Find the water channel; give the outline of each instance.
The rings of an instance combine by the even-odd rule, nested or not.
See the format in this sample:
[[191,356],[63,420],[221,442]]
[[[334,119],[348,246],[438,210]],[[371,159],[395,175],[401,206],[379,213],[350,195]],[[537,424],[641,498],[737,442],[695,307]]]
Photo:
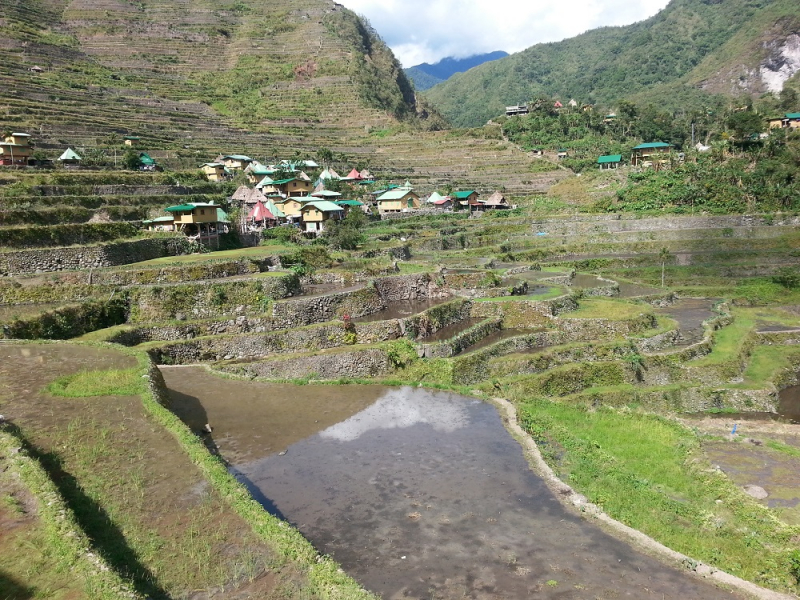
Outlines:
[[163,369],[173,400],[173,410],[195,430],[210,422],[214,429],[209,441],[267,510],[293,523],[322,552],[330,554],[360,583],[385,598],[590,598],[717,599],[732,595],[644,555],[563,507],[541,480],[529,468],[518,443],[507,433],[495,408],[477,400],[448,393],[408,387],[352,386],[293,386],[219,379],[200,367]]

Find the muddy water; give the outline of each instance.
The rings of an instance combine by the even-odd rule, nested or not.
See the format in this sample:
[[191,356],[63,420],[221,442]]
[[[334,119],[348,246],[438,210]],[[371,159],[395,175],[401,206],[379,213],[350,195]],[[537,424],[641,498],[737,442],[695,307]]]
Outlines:
[[[217,379],[200,368],[164,370],[174,395],[194,396],[196,402],[181,414],[195,424],[206,418],[214,425],[213,439],[236,473],[264,506],[294,523],[321,552],[329,553],[366,587],[388,598],[590,598],[717,599],[732,596],[636,552],[562,507],[540,479],[530,471],[519,445],[508,435],[495,408],[473,399],[420,389],[337,386],[292,387]],[[347,416],[334,424],[333,410]],[[234,382],[254,389],[247,394]]]
[[584,288],[586,289],[604,287],[610,287],[614,284],[608,281],[605,281],[594,275],[585,274],[581,273],[577,273],[572,279],[569,285],[575,288]]
[[717,300],[710,299],[681,298],[667,308],[656,309],[656,313],[668,316],[676,320],[680,330],[681,340],[676,346],[687,346],[702,341],[704,333],[703,322],[718,315],[711,309]]
[[483,320],[479,318],[469,318],[446,326],[431,335],[421,339],[420,341],[427,343],[446,341],[479,323]]
[[619,284],[619,292],[618,297],[625,298],[631,298],[656,294],[660,293],[662,290],[656,288],[634,284],[621,282]]
[[538,271],[526,271],[514,275],[511,277],[533,281],[538,281],[544,279],[555,277],[563,277],[569,274],[566,272]]
[[406,318],[420,313],[428,309],[452,300],[453,299],[452,298],[433,298],[397,301],[388,303],[387,308],[369,315],[353,319],[354,322],[360,322],[364,323],[392,319]]
[[716,442],[703,445],[707,457],[740,486],[757,485],[763,488],[769,495],[762,501],[771,508],[779,509],[785,519],[792,523],[800,524],[800,472],[797,467],[797,458],[745,442],[736,443],[728,442]]

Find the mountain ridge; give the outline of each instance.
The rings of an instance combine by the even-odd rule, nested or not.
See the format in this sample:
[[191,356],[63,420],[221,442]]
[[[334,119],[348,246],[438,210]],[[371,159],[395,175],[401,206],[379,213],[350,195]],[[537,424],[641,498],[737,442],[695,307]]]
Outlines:
[[[651,18],[628,26],[599,28],[560,42],[536,45],[513,55],[457,75],[427,91],[425,96],[457,126],[475,126],[503,112],[504,105],[543,96],[611,106],[623,98],[651,102],[678,109],[690,102],[701,105],[709,94],[754,95],[768,91],[759,70],[770,62],[770,55],[779,54],[800,30],[800,14],[790,0],[672,0],[668,6]],[[796,85],[797,75],[793,71],[788,85]]]
[[509,56],[507,52],[499,50],[488,53],[474,55],[461,59],[446,57],[434,64],[422,63],[405,69],[406,74],[413,82],[417,91],[424,91],[448,79],[454,74],[465,71],[485,63]]

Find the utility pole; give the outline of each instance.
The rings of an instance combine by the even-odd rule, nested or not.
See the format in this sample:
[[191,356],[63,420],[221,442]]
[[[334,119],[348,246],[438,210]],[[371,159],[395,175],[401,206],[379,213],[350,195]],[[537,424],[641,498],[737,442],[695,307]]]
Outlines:
[[695,144],[695,123],[693,122],[692,121],[691,128],[692,145],[694,148]]

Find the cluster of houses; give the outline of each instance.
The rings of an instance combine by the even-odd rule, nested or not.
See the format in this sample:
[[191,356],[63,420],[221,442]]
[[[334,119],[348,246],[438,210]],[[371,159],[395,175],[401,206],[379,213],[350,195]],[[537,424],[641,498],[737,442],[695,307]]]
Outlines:
[[[219,246],[219,235],[234,228],[241,233],[258,233],[266,229],[282,225],[295,226],[308,237],[315,237],[324,232],[328,223],[342,219],[353,209],[376,214],[407,213],[424,209],[445,211],[463,209],[473,212],[513,208],[499,191],[483,201],[475,190],[458,191],[446,196],[435,192],[422,198],[408,181],[401,185],[390,184],[381,187],[367,170],[352,169],[345,177],[330,168],[323,169],[313,179],[306,172],[319,170],[317,163],[309,160],[280,162],[273,165],[264,165],[244,155],[224,155],[200,167],[210,181],[224,181],[239,172],[245,174],[250,184],[241,184],[232,195],[229,204],[239,216],[234,224],[220,206],[208,203],[190,203],[167,207],[165,215],[143,222],[148,230],[182,232],[191,238],[212,247]],[[332,186],[347,192],[335,191]]]

